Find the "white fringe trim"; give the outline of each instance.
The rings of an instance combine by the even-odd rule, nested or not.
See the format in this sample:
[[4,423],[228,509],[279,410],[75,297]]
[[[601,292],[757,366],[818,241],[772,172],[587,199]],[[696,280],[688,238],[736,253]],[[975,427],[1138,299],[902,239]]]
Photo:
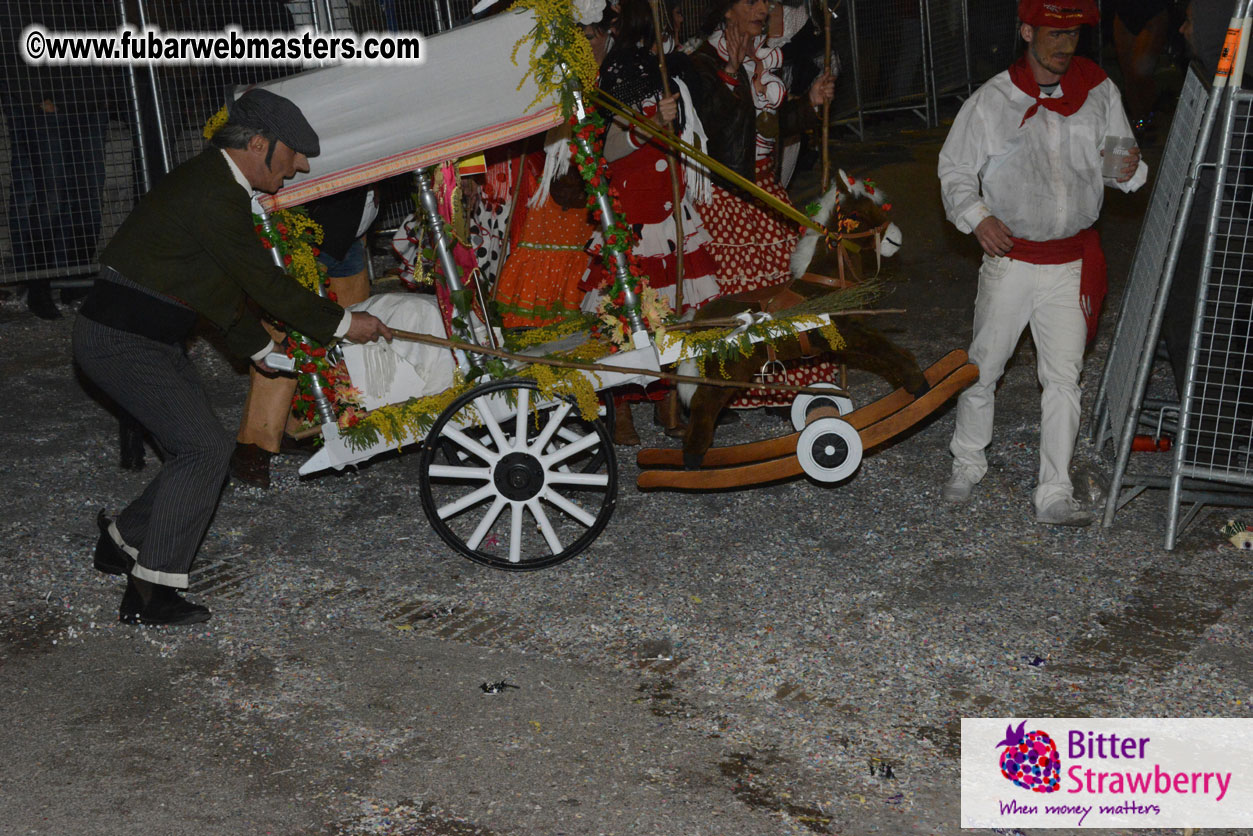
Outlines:
[[[703,151],[708,149],[708,138],[702,123],[692,102],[690,91],[682,79],[674,78],[675,83],[685,110],[685,127],[680,138],[686,143]],[[684,167],[684,179],[687,199],[697,204],[708,204],[713,196],[711,175],[707,168],[692,162],[685,162]]]
[[564,123],[549,130],[545,138],[545,165],[536,191],[527,203],[530,208],[537,208],[548,200],[552,182],[568,172],[572,156],[569,147],[571,136],[569,125]]

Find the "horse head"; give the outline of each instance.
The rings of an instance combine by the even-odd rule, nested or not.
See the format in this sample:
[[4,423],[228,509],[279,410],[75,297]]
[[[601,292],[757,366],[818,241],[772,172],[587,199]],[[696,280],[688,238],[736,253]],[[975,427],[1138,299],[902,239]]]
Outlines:
[[[903,238],[900,228],[889,219],[891,206],[882,190],[869,180],[850,176],[841,169],[834,183],[820,199],[814,220],[856,248],[857,252],[873,250],[881,257],[891,257],[899,251]],[[814,230],[808,228],[798,243],[791,260],[792,276],[798,278],[808,272],[831,276],[839,275],[838,253]]]

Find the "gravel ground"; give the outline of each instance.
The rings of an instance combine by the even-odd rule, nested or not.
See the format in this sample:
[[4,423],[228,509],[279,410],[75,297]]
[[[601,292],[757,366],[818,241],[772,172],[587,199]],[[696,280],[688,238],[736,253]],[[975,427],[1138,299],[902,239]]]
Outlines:
[[[1165,494],[1151,491],[1121,510],[1112,529],[1066,530],[1034,525],[1029,502],[1037,465],[1038,392],[1031,341],[1025,338],[1000,390],[990,473],[969,505],[955,510],[939,502],[954,415],[949,407],[866,459],[855,477],[832,488],[801,480],[751,490],[688,494],[636,491],[634,453],[620,451],[622,488],[613,522],[585,554],[552,570],[516,576],[488,570],[451,553],[425,523],[417,496],[417,455],[384,456],[355,471],[298,480],[299,456],[277,458],[271,491],[228,486],[195,568],[192,597],[213,609],[213,621],[190,629],[137,629],[116,623],[120,584],[90,569],[96,509],[118,510],[153,474],[118,470],[115,423],[84,390],[69,363],[70,318],[45,324],[11,300],[0,308],[7,390],[0,430],[8,454],[6,548],[0,555],[0,680],[8,718],[0,746],[0,833],[95,834],[140,831],[180,834],[666,834],[957,833],[960,717],[1248,716],[1253,615],[1246,557],[1216,533],[1229,512],[1205,514],[1165,553]],[[942,220],[933,163],[944,131],[898,131],[883,141],[838,146],[836,163],[872,176],[889,192],[906,239],[889,305],[909,311],[882,323],[926,365],[969,341],[977,252]],[[1147,193],[1109,196],[1103,229],[1115,284],[1098,341],[1085,364],[1085,419],[1090,412]],[[203,340],[192,349],[224,424],[236,423],[247,380]],[[785,433],[779,417],[756,411],[720,433],[722,443]],[[1095,503],[1111,462],[1083,442],[1075,464]],[[852,388],[860,404],[888,391],[881,381],[854,374]],[[671,445],[637,406],[636,420],[647,445]],[[479,685],[502,680],[516,687],[488,696]],[[645,658],[668,641],[673,659]]]

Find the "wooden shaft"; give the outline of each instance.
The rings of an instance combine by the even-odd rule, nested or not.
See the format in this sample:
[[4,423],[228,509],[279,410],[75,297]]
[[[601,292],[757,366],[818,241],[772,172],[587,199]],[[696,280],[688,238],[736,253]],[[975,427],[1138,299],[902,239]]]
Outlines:
[[[830,157],[829,153],[830,109],[830,101],[823,103],[822,113],[821,152],[822,165],[821,174],[821,192],[825,195],[830,183]],[[824,75],[830,71],[831,61],[831,17],[828,6],[828,0],[821,0],[821,8],[824,24],[824,52],[823,69]]]
[[[666,158],[671,180],[673,210],[676,238],[676,258],[675,313],[681,315],[683,306],[684,252],[684,234],[682,216],[682,191],[678,176],[677,158],[667,145]],[[660,11],[660,0],[650,0],[650,4],[654,26],[655,48],[657,53],[661,80],[663,97],[668,98],[671,94],[671,90],[665,56]]]
[[674,382],[750,390],[755,389],[793,392],[801,394],[848,395],[846,391],[822,387],[807,387],[788,384],[740,381],[684,375],[638,368],[614,366],[516,354],[479,345],[397,329],[391,329],[395,338],[425,344],[466,351],[526,363],[596,372],[636,374]]
[[[742,320],[735,318],[729,317],[700,321],[685,322],[667,326],[666,331],[695,331],[710,328],[735,326],[743,324]],[[907,309],[862,309],[831,312],[823,312],[829,316],[856,316],[905,313]],[[814,317],[821,314],[813,314]]]

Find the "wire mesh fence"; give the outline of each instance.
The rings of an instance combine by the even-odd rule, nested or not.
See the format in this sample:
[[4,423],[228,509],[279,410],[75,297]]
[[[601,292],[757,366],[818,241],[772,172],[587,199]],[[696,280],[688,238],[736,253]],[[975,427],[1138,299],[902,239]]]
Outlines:
[[118,209],[129,205],[135,186],[130,165],[130,138],[123,126],[127,110],[122,72],[107,67],[38,67],[25,64],[17,51],[21,31],[32,22],[60,29],[113,28],[118,25],[118,11],[112,2],[64,2],[56,4],[7,3],[0,5],[0,58],[3,64],[4,94],[0,102],[4,133],[0,134],[0,169],[3,173],[3,221],[0,225],[0,274],[16,279],[35,280],[66,279],[94,272],[98,246],[119,224]]
[[1198,297],[1183,408],[1186,429],[1180,454],[1184,474],[1253,485],[1253,275],[1253,141],[1253,92],[1237,92],[1228,121],[1227,149],[1219,177],[1223,187],[1215,193],[1200,293]]
[[[287,31],[308,25],[319,31],[418,31],[430,35],[469,21],[474,0],[46,0],[10,0],[0,6],[5,91],[0,149],[0,212],[0,282],[88,277],[95,271],[97,254],[137,199],[158,177],[203,148],[202,127],[235,86],[273,78],[288,70],[240,64],[149,68],[28,67],[17,53],[18,35],[27,24],[38,22],[53,30],[112,30],[122,23],[179,31],[220,32],[231,24],[246,32]],[[1002,0],[830,0],[833,64],[840,69],[831,117],[861,134],[868,114],[910,109],[933,123],[939,97],[966,94],[973,84],[1007,67],[1017,37],[1013,3]],[[805,0],[811,21],[787,47],[796,66],[796,87],[804,87],[822,50],[822,11],[816,0]],[[678,0],[684,40],[700,34],[711,0]],[[395,222],[409,207],[405,190],[383,207],[381,223]]]
[[1136,381],[1143,377],[1139,367],[1152,361],[1154,345],[1144,345],[1150,332],[1155,343],[1157,328],[1153,323],[1155,311],[1164,302],[1165,289],[1173,274],[1168,251],[1176,224],[1181,222],[1180,212],[1188,175],[1199,137],[1209,95],[1207,87],[1194,69],[1188,73],[1171,125],[1164,152],[1154,176],[1155,181],[1121,304],[1118,320],[1118,329],[1106,358],[1103,380],[1097,403],[1097,430],[1094,440],[1099,448],[1111,437],[1119,448],[1127,442],[1128,416],[1139,408]]
[[926,119],[930,81],[925,68],[924,57],[926,49],[924,20],[926,0],[852,0],[849,4],[853,38],[857,46],[857,56],[854,68],[862,113],[873,113],[893,110],[922,108]]
[[981,82],[1006,69],[1015,57],[1018,41],[1018,25],[1016,4],[998,0],[965,0],[972,82]]
[[[1172,550],[1181,531],[1208,505],[1253,506],[1253,241],[1253,92],[1204,84],[1195,64],[1186,77],[1136,251],[1096,404],[1093,437],[1098,448],[1113,440],[1116,456],[1103,523],[1109,527],[1117,510],[1148,488],[1170,488],[1165,545]],[[1162,472],[1162,459],[1130,466],[1136,434],[1155,424],[1159,435],[1164,428],[1175,436],[1169,472]],[[1151,376],[1162,337],[1178,388],[1179,399],[1148,399]]]
[[967,17],[968,3],[957,0],[940,1],[928,0],[925,5],[926,39],[929,50],[929,63],[928,70],[931,76],[931,89],[936,100],[955,95],[962,96],[971,94],[974,80],[971,69],[969,30]]

